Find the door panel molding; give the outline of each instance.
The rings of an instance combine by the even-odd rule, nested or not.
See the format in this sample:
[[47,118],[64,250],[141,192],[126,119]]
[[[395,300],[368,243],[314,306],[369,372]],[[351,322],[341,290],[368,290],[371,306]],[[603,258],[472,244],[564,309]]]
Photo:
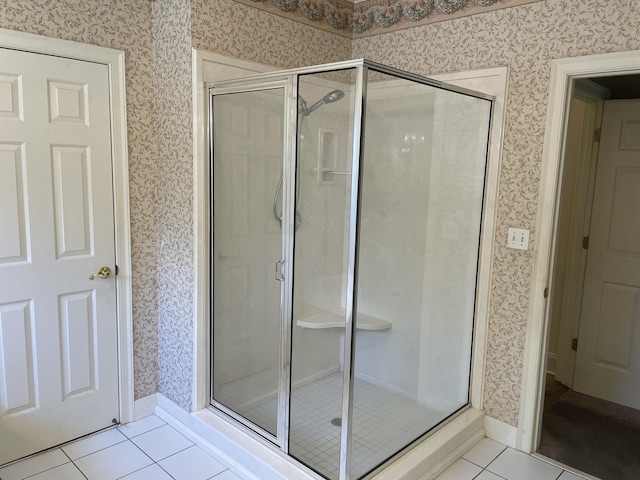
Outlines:
[[0,224],[5,228],[5,232],[14,232],[13,238],[6,236],[0,242],[0,265],[24,264],[30,260],[29,244],[26,227],[25,209],[26,199],[25,193],[26,189],[25,176],[26,167],[25,160],[25,148],[24,143],[0,142],[0,190],[11,193],[6,196],[12,198],[11,202],[6,203],[0,216]]
[[[128,156],[127,137],[124,52],[113,49],[4,29],[0,29],[0,48],[17,50],[103,64],[108,67],[110,78],[109,85],[111,126],[112,173],[114,200],[115,230],[115,256],[119,271],[116,283],[118,326],[119,382],[119,392],[120,422],[126,423],[134,420],[133,328],[132,324],[131,261]],[[74,109],[66,105],[60,113],[68,121],[69,113],[74,113]],[[78,115],[80,115],[84,97],[76,92],[77,99]],[[63,97],[68,100],[73,92],[68,91]]]
[[[37,407],[37,378],[34,368],[35,363],[34,352],[34,330],[33,303],[31,299],[0,305],[0,416],[14,415]],[[8,358],[18,358],[22,361],[15,370],[13,375],[7,374],[11,372],[5,367]]]

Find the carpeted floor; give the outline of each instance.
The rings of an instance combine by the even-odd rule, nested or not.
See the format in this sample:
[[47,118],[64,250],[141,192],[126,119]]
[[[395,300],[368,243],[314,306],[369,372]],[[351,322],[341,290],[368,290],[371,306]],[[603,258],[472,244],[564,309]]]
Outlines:
[[555,388],[546,400],[543,418],[542,440],[538,452],[548,457],[605,480],[640,480],[640,411],[591,397],[565,389]]

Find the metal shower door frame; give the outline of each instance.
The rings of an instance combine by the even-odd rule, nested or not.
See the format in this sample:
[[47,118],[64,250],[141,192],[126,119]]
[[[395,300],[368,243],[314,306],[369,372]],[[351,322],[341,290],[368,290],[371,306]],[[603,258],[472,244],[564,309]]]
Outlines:
[[[277,262],[283,265],[283,277],[280,290],[280,332],[278,396],[277,423],[276,437],[217,400],[213,396],[213,367],[211,371],[210,401],[211,405],[279,447],[283,452],[288,453],[289,410],[290,360],[289,336],[291,312],[292,266],[286,260],[293,250],[293,224],[287,208],[283,208],[281,250],[281,259]],[[214,144],[213,100],[215,96],[274,90],[284,90],[284,126],[290,126],[293,118],[293,135],[288,128],[283,128],[283,207],[292,201],[291,181],[295,182],[295,171],[291,174],[289,165],[296,147],[295,131],[296,101],[292,106],[290,98],[297,98],[297,85],[288,77],[261,82],[254,82],[250,85],[225,87],[208,85],[209,146]],[[214,167],[210,171],[210,202],[213,206],[213,177]],[[214,210],[210,209],[211,241],[213,241]],[[210,160],[212,167],[214,160],[214,149],[210,148]],[[215,287],[212,273],[211,288],[211,298],[214,298],[213,291]]]
[[[212,405],[270,441],[285,453],[289,453],[290,401],[291,387],[291,337],[293,317],[293,280],[295,229],[295,206],[297,169],[298,123],[298,82],[301,75],[325,73],[350,69],[355,70],[354,105],[352,164],[348,238],[347,287],[345,306],[345,337],[343,355],[342,429],[340,436],[340,451],[339,480],[350,480],[351,446],[353,403],[357,289],[358,251],[360,224],[360,196],[362,159],[364,152],[364,129],[368,73],[369,69],[399,78],[461,94],[492,101],[492,96],[406,72],[362,59],[253,75],[238,79],[221,81],[209,86],[209,124],[210,146],[213,140],[212,98],[219,95],[280,88],[284,88],[285,116],[283,123],[284,146],[282,200],[282,241],[283,281],[281,286],[280,353],[280,366],[278,396],[278,424],[276,437],[220,404],[211,399]],[[368,474],[367,478],[396,458],[399,453]],[[210,161],[214,161],[212,149]],[[211,226],[214,212],[211,211]]]
[[[284,88],[284,140],[282,203],[282,243],[283,281],[281,286],[280,359],[277,436],[272,435],[211,397],[212,405],[276,445],[285,453],[289,453],[290,394],[291,382],[291,335],[293,311],[293,280],[295,229],[295,205],[297,168],[298,80],[301,75],[355,69],[355,82],[353,138],[359,140],[362,129],[366,70],[363,59],[292,70],[285,72],[273,72],[245,77],[241,79],[221,81],[209,86],[209,143],[213,145],[213,96]],[[350,447],[353,388],[353,344],[356,323],[354,317],[357,262],[357,220],[359,188],[360,142],[355,142],[352,157],[352,175],[349,222],[347,281],[347,299],[345,307],[345,334],[342,409],[343,421],[340,446],[340,480],[349,480]],[[209,161],[214,161],[212,148]],[[213,225],[213,211],[211,211],[211,225]],[[211,168],[211,185],[213,172]]]

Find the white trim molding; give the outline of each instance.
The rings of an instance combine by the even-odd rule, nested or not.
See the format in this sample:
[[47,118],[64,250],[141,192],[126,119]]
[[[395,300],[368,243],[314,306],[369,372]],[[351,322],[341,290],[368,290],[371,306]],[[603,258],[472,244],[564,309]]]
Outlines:
[[501,421],[485,415],[483,427],[485,431],[486,437],[501,443],[510,447],[515,448],[516,446],[517,432],[517,428]]
[[556,375],[557,369],[558,354],[550,352],[548,352],[547,357],[547,366],[546,371],[547,373],[552,375]]
[[549,313],[544,291],[550,284],[555,252],[557,215],[562,174],[569,101],[572,97],[575,79],[640,73],[640,51],[623,52],[553,60],[552,66],[545,139],[542,161],[537,221],[537,241],[533,251],[534,265],[531,283],[523,369],[520,412],[518,427],[517,448],[529,454],[538,448],[541,425],[546,363],[548,323]]
[[108,66],[110,78],[109,84],[111,101],[110,107],[112,134],[111,146],[113,159],[112,168],[114,187],[115,251],[116,264],[119,270],[116,283],[117,295],[120,413],[120,422],[127,423],[134,419],[134,389],[131,263],[128,155],[126,111],[124,52],[107,48],[9,30],[0,29],[0,48],[4,48],[98,63]]
[[151,415],[154,414],[158,403],[158,393],[155,393],[134,401],[134,409],[135,413],[134,418],[136,421]]
[[210,374],[208,341],[209,337],[209,309],[210,299],[209,266],[209,209],[208,205],[209,165],[208,139],[206,130],[208,125],[205,83],[242,77],[250,74],[271,71],[274,67],[236,59],[217,54],[192,49],[192,73],[193,122],[194,220],[194,277],[195,281],[194,302],[194,374],[191,410],[197,411],[207,407],[209,396],[209,378]]
[[470,402],[473,408],[483,409],[483,398],[487,341],[488,337],[489,302],[491,290],[492,264],[496,220],[498,188],[502,158],[502,143],[506,115],[505,109],[508,90],[508,82],[509,70],[507,66],[486,69],[474,70],[431,76],[431,78],[494,96],[494,103],[491,114],[491,127],[489,139],[482,224],[481,229],[481,242],[478,261],[476,304],[473,345],[473,355],[471,373]]

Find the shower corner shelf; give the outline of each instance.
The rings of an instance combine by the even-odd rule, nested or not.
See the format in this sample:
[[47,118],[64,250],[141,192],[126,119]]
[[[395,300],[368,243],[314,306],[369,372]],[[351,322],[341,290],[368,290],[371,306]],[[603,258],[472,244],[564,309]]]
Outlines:
[[[345,324],[344,315],[340,315],[332,312],[325,311],[320,313],[301,319],[296,322],[297,326],[304,328],[315,329],[344,328]],[[362,313],[358,313],[356,327],[358,330],[381,331],[390,329],[392,325],[391,322]]]

